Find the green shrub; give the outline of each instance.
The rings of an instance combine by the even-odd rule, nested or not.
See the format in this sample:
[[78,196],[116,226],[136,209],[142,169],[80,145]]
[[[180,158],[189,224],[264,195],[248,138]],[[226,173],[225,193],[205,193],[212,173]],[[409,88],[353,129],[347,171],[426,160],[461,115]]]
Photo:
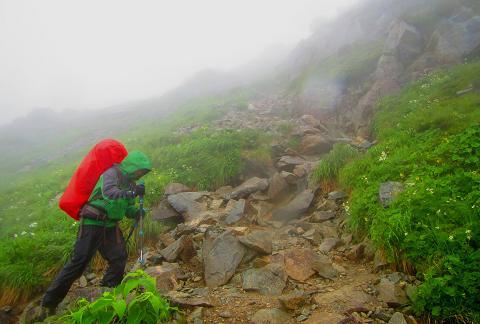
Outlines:
[[[460,96],[455,94],[480,78],[480,62],[457,66],[454,70],[436,73],[410,86],[399,94],[383,100],[375,114],[373,128],[379,144],[371,149],[362,157],[345,166],[340,172],[339,178],[342,185],[353,190],[348,207],[351,228],[359,234],[368,234],[377,245],[385,250],[393,263],[414,265],[417,277],[423,281],[419,288],[412,308],[419,313],[427,312],[436,317],[452,320],[456,315],[471,319],[478,318],[480,311],[480,270],[479,253],[480,231],[480,132],[480,94],[475,92]],[[383,208],[378,201],[378,190],[381,183],[387,181],[400,181],[406,187],[389,208]]]
[[111,291],[103,293],[103,296],[90,303],[85,299],[80,299],[77,303],[76,308],[67,314],[48,319],[46,320],[51,322],[84,324],[95,323],[105,324],[112,323],[154,323],[165,322],[171,319],[174,314],[178,309],[170,306],[168,302],[157,293],[156,286],[156,280],[146,274],[141,269],[126,275],[121,284]]

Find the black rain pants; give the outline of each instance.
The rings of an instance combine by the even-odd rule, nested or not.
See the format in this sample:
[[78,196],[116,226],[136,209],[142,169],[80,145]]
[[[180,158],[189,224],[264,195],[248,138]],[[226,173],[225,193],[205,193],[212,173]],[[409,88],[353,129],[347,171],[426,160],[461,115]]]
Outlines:
[[72,257],[59,273],[49,287],[43,298],[42,306],[51,308],[55,308],[65,297],[74,281],[80,277],[86,268],[92,258],[98,250],[103,258],[107,260],[108,264],[108,268],[101,282],[101,286],[114,287],[121,283],[123,277],[127,259],[127,255],[124,238],[118,226],[109,228],[107,227],[92,225],[80,225],[78,236],[75,245]]

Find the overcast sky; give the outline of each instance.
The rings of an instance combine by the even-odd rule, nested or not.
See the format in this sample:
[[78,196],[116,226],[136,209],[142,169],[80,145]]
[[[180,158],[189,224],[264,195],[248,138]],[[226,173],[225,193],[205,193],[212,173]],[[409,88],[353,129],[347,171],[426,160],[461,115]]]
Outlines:
[[70,109],[93,109],[158,95],[174,87],[197,71],[207,68],[229,69],[253,59],[270,46],[278,44],[293,45],[310,34],[312,22],[317,18],[331,19],[340,11],[358,1],[355,0],[171,0],[167,1],[159,0],[0,0],[0,125],[35,108]]

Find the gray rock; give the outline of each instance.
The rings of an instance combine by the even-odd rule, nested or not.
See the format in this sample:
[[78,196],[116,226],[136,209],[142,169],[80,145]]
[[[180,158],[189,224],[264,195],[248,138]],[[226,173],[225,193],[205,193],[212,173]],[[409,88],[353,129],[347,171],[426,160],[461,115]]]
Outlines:
[[243,279],[242,284],[243,289],[249,291],[255,291],[263,295],[277,295],[281,294],[286,285],[287,275],[284,269],[281,265],[273,263],[259,269],[250,269],[246,271],[242,274]]
[[347,194],[345,192],[341,191],[333,191],[328,194],[328,199],[331,200],[336,201],[341,200],[347,198]]
[[287,181],[277,172],[272,176],[268,190],[268,197],[272,200],[281,199],[288,191],[289,186],[288,185]]
[[167,219],[169,219],[176,218],[181,216],[175,209],[171,207],[167,200],[161,200],[159,204],[152,209],[151,218],[156,221]]
[[423,49],[423,41],[422,37],[416,28],[401,20],[393,23],[388,35],[385,45],[384,52],[396,56],[401,63],[408,66],[412,61],[422,53]]
[[236,188],[230,193],[225,196],[226,199],[233,199],[244,198],[252,193],[265,190],[269,186],[268,179],[254,177],[249,179]]
[[322,154],[327,153],[330,151],[333,145],[333,142],[324,136],[319,134],[315,135],[306,135],[301,139],[300,146],[300,153],[308,155]]
[[228,232],[217,234],[210,230],[206,231],[203,246],[203,259],[205,282],[208,287],[217,287],[227,283],[234,274],[237,267],[240,263],[245,253],[245,248],[232,233]]
[[170,183],[165,187],[164,192],[165,195],[170,195],[179,193],[184,192],[190,192],[191,190],[190,188],[183,184],[179,183]]
[[318,223],[324,222],[335,218],[336,217],[336,213],[333,211],[317,211],[313,213],[310,219],[311,222]]
[[391,182],[386,182],[381,184],[379,190],[379,199],[384,208],[388,208],[398,195],[404,191],[404,186],[402,183],[398,182],[394,182],[390,181]]
[[285,171],[292,172],[296,166],[303,165],[306,161],[302,158],[298,156],[297,156],[286,155],[281,157],[277,163],[277,166],[279,170]]
[[147,274],[155,278],[157,290],[162,293],[165,293],[174,289],[178,286],[177,277],[180,272],[180,268],[178,264],[174,263],[170,263],[164,262],[162,265],[149,267],[145,271]]
[[314,195],[313,190],[307,189],[302,192],[286,205],[277,209],[273,211],[272,215],[272,219],[276,221],[288,221],[297,218],[307,211],[313,201]]
[[296,310],[301,309],[302,306],[306,304],[308,299],[308,295],[301,291],[294,291],[290,293],[285,295],[280,296],[279,299],[283,306],[287,309],[292,310]]
[[473,52],[480,44],[480,16],[476,15],[471,9],[462,6],[458,8],[453,17],[442,23],[440,25],[433,33],[431,43],[435,45],[434,54],[441,60],[445,60],[453,62],[459,62],[467,55]]
[[343,242],[338,238],[328,237],[330,238],[327,238],[320,244],[319,251],[323,253],[327,253],[329,252],[340,245]]
[[203,312],[204,308],[202,307],[196,307],[192,313],[188,316],[189,323],[196,324],[203,324]]
[[296,175],[292,173],[285,171],[281,171],[280,174],[281,177],[285,179],[285,181],[289,184],[294,184],[296,183],[298,179]]
[[378,299],[385,302],[391,306],[395,306],[396,307],[407,304],[408,300],[405,291],[398,285],[392,282],[386,278],[382,278],[378,284],[377,284],[376,288],[379,294]]
[[183,261],[187,261],[191,259],[195,254],[195,250],[193,244],[192,235],[184,235],[175,241],[175,242],[159,252],[168,262],[172,262],[176,260],[181,257]]
[[328,257],[323,255],[315,254],[313,258],[312,267],[312,269],[316,272],[322,277],[326,279],[333,279],[337,277],[338,276],[338,272],[333,266],[333,265],[331,261]]
[[318,229],[316,228],[312,228],[308,230],[301,236],[313,243],[317,245],[321,243],[322,239],[322,235]]
[[167,199],[171,206],[178,212],[182,214],[187,222],[193,220],[204,210],[204,206],[195,200],[200,198],[205,195],[205,193],[197,192],[183,192],[177,194],[169,195]]
[[408,323],[405,319],[402,313],[398,312],[395,312],[389,321],[388,324],[406,324]]
[[244,199],[241,199],[235,203],[233,207],[230,211],[225,220],[226,225],[230,225],[238,221],[242,218],[243,218],[245,210],[245,203],[246,203]]
[[286,313],[280,310],[275,308],[271,309],[265,308],[267,309],[262,309],[256,312],[252,318],[252,323],[257,324],[292,324],[296,322]]
[[253,231],[245,236],[239,237],[239,241],[246,246],[257,251],[262,254],[271,254],[272,250],[272,236],[270,232],[257,230],[258,231]]
[[88,284],[88,282],[85,276],[82,275],[79,279],[79,285],[81,288],[85,288]]

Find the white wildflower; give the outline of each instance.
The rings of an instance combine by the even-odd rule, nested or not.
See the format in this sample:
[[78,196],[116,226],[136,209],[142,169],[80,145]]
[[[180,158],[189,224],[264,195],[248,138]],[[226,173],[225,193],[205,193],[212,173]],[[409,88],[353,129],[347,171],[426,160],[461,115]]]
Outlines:
[[22,235],[26,235],[28,233],[26,231],[22,231],[21,234]]
[[453,235],[450,235],[449,238],[450,241],[453,241],[454,237]]
[[18,236],[19,235],[15,233],[14,236],[14,238],[17,238]]
[[383,150],[379,158],[379,161],[385,161],[387,158],[387,153],[384,151]]
[[469,230],[468,228],[465,232],[466,234],[470,234],[471,232],[470,228]]
[[29,225],[30,228],[34,228],[37,227],[38,223],[36,222],[34,222]]

